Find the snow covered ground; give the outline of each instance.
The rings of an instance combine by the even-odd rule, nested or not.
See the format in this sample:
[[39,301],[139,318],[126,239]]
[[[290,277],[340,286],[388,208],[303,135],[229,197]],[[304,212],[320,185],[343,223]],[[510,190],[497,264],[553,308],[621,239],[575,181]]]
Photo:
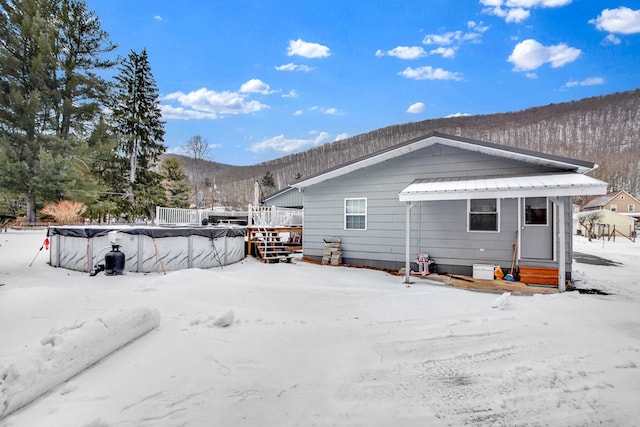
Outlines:
[[[96,321],[112,328],[128,328],[139,313],[160,313],[159,327],[148,321],[138,337],[109,355],[29,404],[0,420],[1,427],[38,426],[335,426],[396,426],[523,425],[534,426],[637,425],[640,415],[640,241],[592,242],[576,236],[574,251],[618,262],[610,267],[573,262],[577,286],[611,292],[611,296],[573,292],[541,296],[510,296],[457,289],[420,280],[407,287],[402,278],[375,271],[301,263],[267,265],[250,258],[225,268],[116,276],[95,275],[47,266],[48,252],[37,253],[44,239],[44,231],[0,233],[0,403],[10,401],[18,376],[53,369],[51,346],[64,351],[70,364],[83,352],[83,339],[69,340],[69,331],[93,330]],[[84,348],[93,346],[91,332],[84,333]],[[18,361],[40,355],[34,365]]]

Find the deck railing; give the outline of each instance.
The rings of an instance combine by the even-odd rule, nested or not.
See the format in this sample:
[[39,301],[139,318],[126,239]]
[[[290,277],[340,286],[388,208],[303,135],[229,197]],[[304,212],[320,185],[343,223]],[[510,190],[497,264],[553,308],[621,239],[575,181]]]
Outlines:
[[255,206],[249,205],[248,209],[249,215],[249,226],[272,227],[280,227],[284,226],[297,227],[302,227],[304,214],[302,209],[290,208],[286,208],[274,206],[269,207],[261,206]]
[[203,220],[208,218],[214,211],[206,209],[193,209],[171,208],[156,206],[156,212],[155,225],[201,225]]
[[[303,209],[285,208],[273,206],[269,207],[248,205],[248,212],[238,213],[234,213],[239,215],[242,214],[247,216],[247,222],[249,226],[270,227],[280,227],[284,226],[299,227],[303,226]],[[158,206],[156,210],[155,225],[202,225],[204,219],[221,214],[221,212],[208,209],[187,209],[162,207]]]

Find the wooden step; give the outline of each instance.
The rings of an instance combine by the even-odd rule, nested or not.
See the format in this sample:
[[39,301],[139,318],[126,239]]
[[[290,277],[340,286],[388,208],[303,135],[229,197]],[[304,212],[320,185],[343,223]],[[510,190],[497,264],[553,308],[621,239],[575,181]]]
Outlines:
[[558,269],[556,268],[526,266],[519,266],[520,277],[520,281],[524,283],[531,284],[553,285],[558,286]]

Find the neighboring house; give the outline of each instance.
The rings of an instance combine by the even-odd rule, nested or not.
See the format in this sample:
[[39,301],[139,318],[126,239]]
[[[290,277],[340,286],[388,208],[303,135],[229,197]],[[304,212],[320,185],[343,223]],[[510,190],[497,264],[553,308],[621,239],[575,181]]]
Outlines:
[[632,217],[604,209],[598,209],[574,213],[574,223],[573,228],[575,233],[586,236],[588,231],[586,227],[580,224],[580,219],[586,216],[596,215],[595,221],[588,221],[594,224],[588,224],[593,226],[591,231],[593,236],[597,238],[605,236],[609,236],[613,233],[620,234],[630,238],[634,235],[636,220]]
[[296,188],[289,186],[273,193],[263,198],[262,203],[263,206],[272,206],[301,209],[303,206],[303,192]]
[[[584,175],[598,166],[593,163],[434,132],[294,182],[291,186],[303,190],[305,210],[303,247],[305,258],[320,261],[323,255],[323,245],[326,240],[341,240],[342,263],[394,270],[405,267],[406,281],[410,279],[409,267],[420,253],[427,253],[437,264],[438,272],[471,275],[474,264],[500,265],[507,268],[511,265],[515,243],[517,263],[521,266],[537,266],[555,268],[559,277],[570,278],[572,258],[572,196],[606,194],[606,183]],[[559,280],[563,291],[565,280]]]
[[624,190],[612,192],[602,196],[596,197],[584,205],[582,211],[605,210],[636,218],[640,218],[640,202],[634,197]]

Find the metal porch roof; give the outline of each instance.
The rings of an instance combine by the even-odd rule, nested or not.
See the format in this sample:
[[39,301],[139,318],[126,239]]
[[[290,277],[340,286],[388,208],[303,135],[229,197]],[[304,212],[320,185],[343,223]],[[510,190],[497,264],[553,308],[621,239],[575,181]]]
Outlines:
[[399,201],[459,200],[465,199],[494,198],[541,197],[591,195],[605,194],[607,190],[607,183],[579,173],[558,173],[522,176],[502,177],[460,178],[443,178],[416,180],[400,192]]

